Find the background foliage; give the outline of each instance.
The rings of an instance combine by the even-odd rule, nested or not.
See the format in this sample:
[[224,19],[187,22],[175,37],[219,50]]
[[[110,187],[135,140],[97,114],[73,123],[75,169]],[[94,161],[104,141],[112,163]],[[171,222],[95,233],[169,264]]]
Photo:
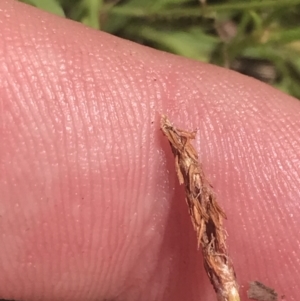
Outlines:
[[136,42],[183,56],[233,69],[265,81],[300,99],[300,0],[20,0],[55,14],[81,22],[87,25]]

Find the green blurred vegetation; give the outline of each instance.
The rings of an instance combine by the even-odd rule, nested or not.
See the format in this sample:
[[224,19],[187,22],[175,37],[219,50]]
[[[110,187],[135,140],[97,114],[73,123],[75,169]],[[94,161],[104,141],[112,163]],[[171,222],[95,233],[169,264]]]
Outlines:
[[265,81],[300,99],[300,0],[139,0],[22,0],[22,1],[61,16],[81,22],[96,29],[100,29],[120,37],[142,44],[190,58],[230,68]]

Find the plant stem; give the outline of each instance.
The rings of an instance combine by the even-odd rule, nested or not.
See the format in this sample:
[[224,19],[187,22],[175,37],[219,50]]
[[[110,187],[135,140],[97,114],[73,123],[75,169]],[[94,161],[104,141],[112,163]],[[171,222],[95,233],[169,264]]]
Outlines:
[[266,8],[285,7],[300,4],[300,0],[283,0],[285,1],[268,0],[260,1],[250,1],[230,3],[210,5],[200,6],[199,5],[199,9],[191,8],[169,8],[165,10],[151,10],[148,6],[147,9],[135,7],[137,8],[122,6],[114,6],[110,11],[111,14],[126,16],[130,17],[149,18],[160,18],[177,19],[183,17],[200,17],[206,14],[217,12],[231,11],[236,10],[236,11],[241,10],[262,9]]

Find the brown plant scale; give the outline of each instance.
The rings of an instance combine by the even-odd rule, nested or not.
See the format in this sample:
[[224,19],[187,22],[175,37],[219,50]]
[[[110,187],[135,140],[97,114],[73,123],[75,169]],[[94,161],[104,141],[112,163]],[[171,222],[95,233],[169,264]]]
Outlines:
[[175,167],[180,184],[184,184],[188,208],[192,223],[197,234],[198,248],[201,247],[203,255],[205,270],[216,293],[219,301],[240,301],[235,273],[232,263],[228,255],[225,241],[226,239],[226,233],[223,225],[223,221],[226,217],[225,213],[218,204],[216,200],[216,196],[211,186],[208,182],[203,172],[202,166],[198,162],[198,156],[191,142],[195,138],[196,132],[190,132],[178,129],[173,126],[166,116],[163,115],[161,121],[161,129],[169,141],[175,158]]
[[258,281],[252,281],[254,282],[250,282],[250,287],[248,291],[247,292],[248,298],[251,299],[259,301],[276,301],[278,300],[278,296],[277,292],[273,289],[269,287]]

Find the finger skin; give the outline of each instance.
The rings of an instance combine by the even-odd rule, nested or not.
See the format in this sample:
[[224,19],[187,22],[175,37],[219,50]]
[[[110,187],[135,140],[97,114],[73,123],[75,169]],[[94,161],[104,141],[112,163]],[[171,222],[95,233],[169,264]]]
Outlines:
[[178,127],[188,130],[198,129],[195,145],[207,174],[228,217],[227,225],[229,249],[241,287],[242,300],[245,300],[248,281],[259,280],[272,287],[292,301],[300,294],[297,282],[300,276],[300,262],[298,257],[300,212],[299,206],[300,158],[300,105],[298,101],[262,83],[230,71],[188,60],[146,48],[87,28],[77,23],[61,19],[13,1],[0,1],[0,132],[1,136],[0,163],[0,298],[21,300],[150,300],[215,300],[214,293],[203,271],[201,254],[196,249],[196,238],[187,214],[183,191],[177,182],[171,151],[159,128],[159,115],[165,113]]

